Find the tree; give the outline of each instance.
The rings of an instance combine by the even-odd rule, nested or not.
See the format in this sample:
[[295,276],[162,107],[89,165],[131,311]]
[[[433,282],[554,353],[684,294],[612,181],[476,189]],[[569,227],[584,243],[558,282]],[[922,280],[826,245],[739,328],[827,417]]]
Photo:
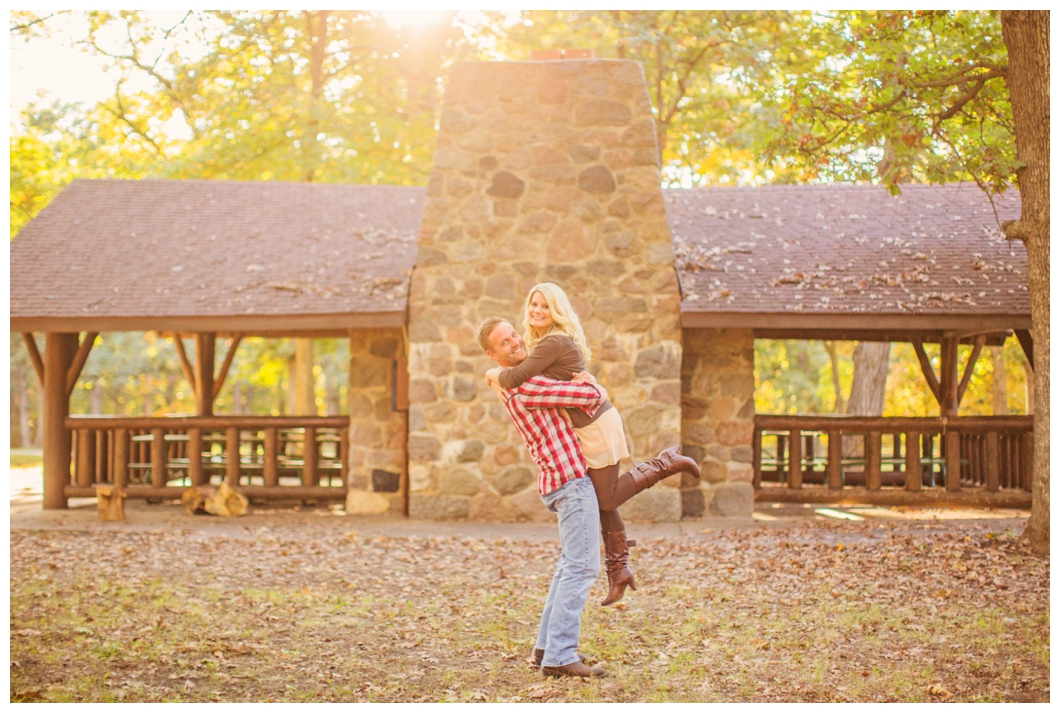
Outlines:
[[973,180],[991,196],[1018,185],[1023,205],[1020,221],[1000,227],[1008,238],[1022,240],[1027,248],[1036,373],[1035,402],[1034,506],[1026,534],[1037,552],[1048,552],[1048,380],[1049,342],[1048,269],[1049,203],[1048,12],[1003,12],[883,11],[822,13],[787,36],[787,48],[776,56],[775,75],[785,90],[764,101],[782,119],[766,151],[772,161],[800,163],[808,176],[835,180],[878,181],[899,193],[902,182]]
[[[11,133],[11,236],[75,177],[273,180],[413,185],[426,183],[432,161],[437,110],[447,65],[473,52],[460,30],[444,20],[425,28],[393,28],[376,13],[355,11],[195,12],[172,27],[159,27],[146,12],[90,12],[91,30],[78,44],[113,61],[124,73],[112,96],[94,107],[43,102],[22,113],[22,126]],[[28,12],[12,19],[12,36],[46,32],[46,24]],[[132,77],[149,79],[156,91],[131,91]],[[205,49],[193,55],[189,45]]]
[[1021,215],[1018,221],[1004,225],[1007,237],[1024,241],[1028,255],[1028,272],[1034,342],[1035,401],[1033,506],[1026,534],[1036,552],[1046,554],[1049,550],[1049,355],[1050,348],[1049,261],[1050,218],[1049,213],[1050,86],[1049,81],[1049,11],[1008,11],[1001,13],[1002,32],[1009,55],[1009,65],[1005,77],[1011,96],[1017,158],[1020,164],[1016,170],[1021,197]]

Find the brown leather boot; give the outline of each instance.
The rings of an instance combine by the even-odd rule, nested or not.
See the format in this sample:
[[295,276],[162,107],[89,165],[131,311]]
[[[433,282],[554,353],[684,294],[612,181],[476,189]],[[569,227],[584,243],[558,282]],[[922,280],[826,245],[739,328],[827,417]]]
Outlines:
[[700,470],[695,460],[681,455],[677,453],[678,445],[661,452],[657,457],[639,464],[629,471],[632,476],[637,494],[653,486],[666,477],[682,472],[687,472],[698,480],[700,476]]
[[[534,663],[536,667],[541,667],[542,662],[544,654],[544,650],[536,647],[533,651],[533,657]],[[587,660],[585,655],[578,653],[579,661],[584,662]]]
[[618,601],[623,597],[625,589],[628,585],[633,591],[637,590],[633,573],[628,566],[628,547],[633,545],[636,541],[627,541],[625,531],[602,532],[605,551],[605,562],[609,585],[609,592],[605,600],[601,602],[601,606],[607,606]]
[[600,668],[590,667],[581,661],[577,661],[569,665],[551,667],[549,666],[542,667],[542,671],[546,676],[558,678],[561,677],[600,677],[609,675],[606,670]]

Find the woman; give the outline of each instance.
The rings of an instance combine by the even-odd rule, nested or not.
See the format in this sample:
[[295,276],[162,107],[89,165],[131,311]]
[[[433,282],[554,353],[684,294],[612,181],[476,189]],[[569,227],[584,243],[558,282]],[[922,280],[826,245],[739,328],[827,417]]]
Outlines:
[[[634,543],[627,540],[624,523],[618,511],[619,506],[641,491],[678,472],[688,472],[698,479],[700,470],[694,460],[677,454],[677,446],[664,451],[655,459],[638,465],[626,473],[619,475],[619,460],[629,456],[621,417],[608,399],[590,416],[578,409],[566,410],[579,441],[598,500],[610,590],[603,607],[622,599],[626,585],[636,591],[634,576],[628,565],[628,547]],[[565,292],[554,283],[540,283],[531,289],[525,306],[524,335],[528,356],[519,366],[510,368],[492,368],[486,375],[487,380],[511,390],[537,374],[560,380],[571,380],[576,373],[587,371],[586,364],[591,357],[580,322]]]

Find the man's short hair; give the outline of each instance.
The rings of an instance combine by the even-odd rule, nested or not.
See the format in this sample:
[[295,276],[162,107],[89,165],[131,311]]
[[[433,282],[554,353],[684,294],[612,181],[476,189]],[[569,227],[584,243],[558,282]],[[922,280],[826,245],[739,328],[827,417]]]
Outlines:
[[485,319],[479,326],[477,335],[478,341],[484,351],[492,351],[493,347],[490,341],[489,337],[494,328],[501,323],[508,323],[508,320],[500,317],[492,316]]

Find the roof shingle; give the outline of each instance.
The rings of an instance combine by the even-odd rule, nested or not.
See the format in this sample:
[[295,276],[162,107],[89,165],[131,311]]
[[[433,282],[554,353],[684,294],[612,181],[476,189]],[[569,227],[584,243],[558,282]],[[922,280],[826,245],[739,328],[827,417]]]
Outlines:
[[64,189],[11,243],[11,319],[50,317],[211,317],[244,315],[297,316],[354,313],[405,313],[408,278],[413,264],[426,189],[415,187],[330,185],[265,182],[146,180],[77,180]]

